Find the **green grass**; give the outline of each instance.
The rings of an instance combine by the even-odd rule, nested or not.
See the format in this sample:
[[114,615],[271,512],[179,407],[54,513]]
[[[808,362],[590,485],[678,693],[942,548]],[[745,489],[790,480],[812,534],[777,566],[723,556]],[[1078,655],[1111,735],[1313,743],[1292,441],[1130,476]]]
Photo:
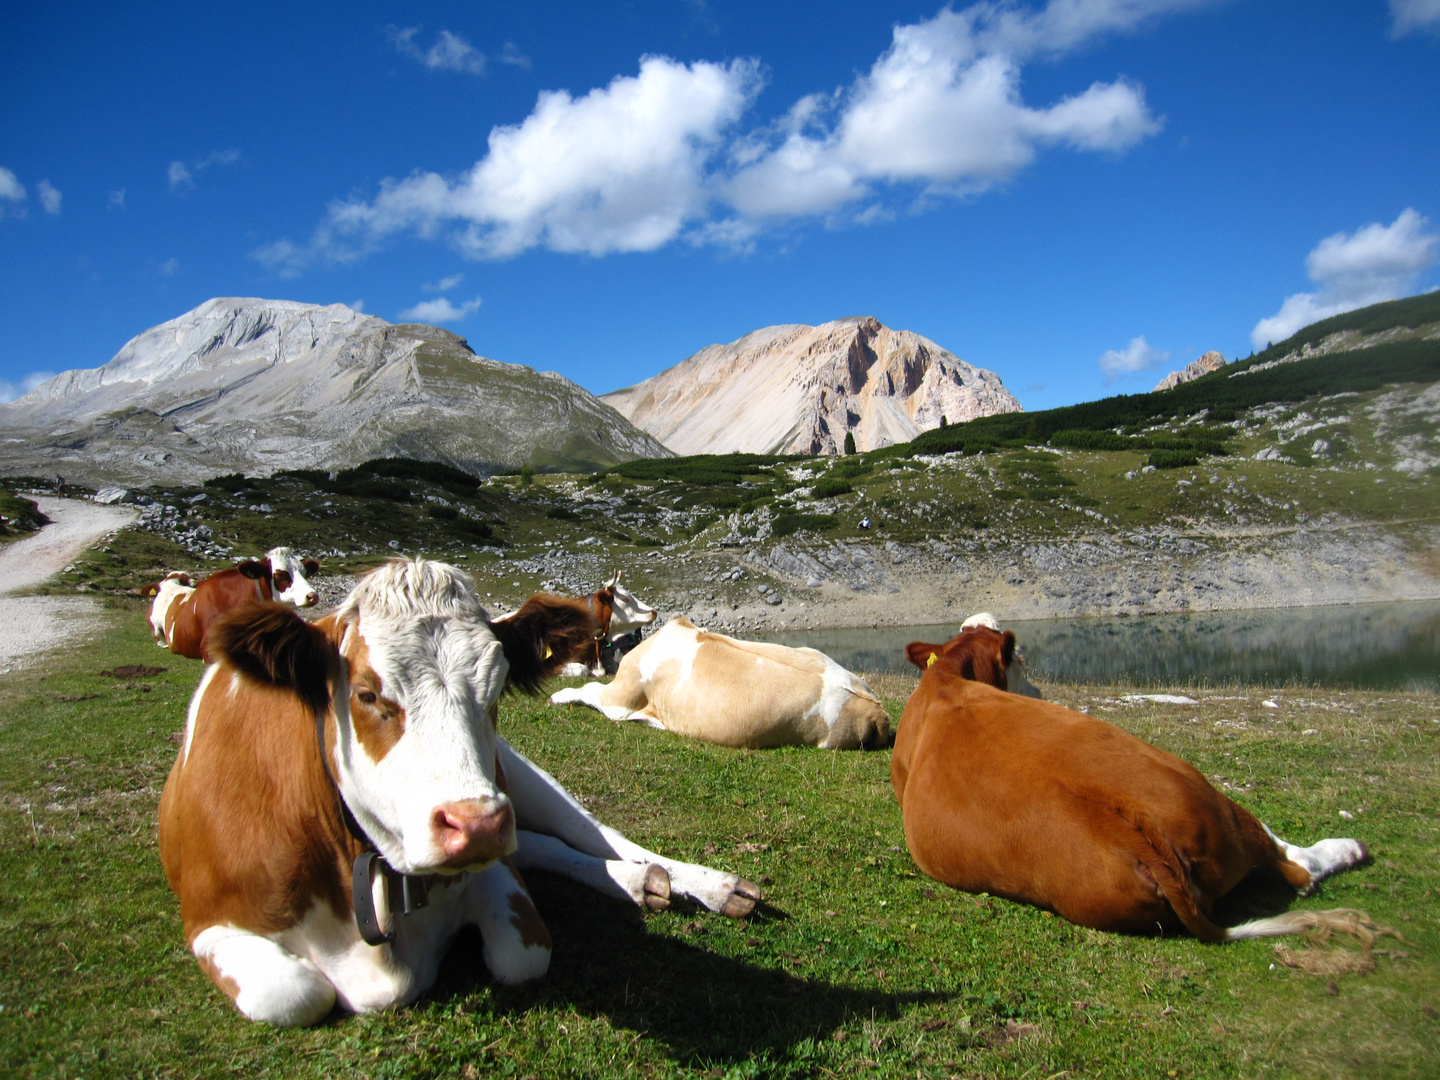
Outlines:
[[[557,946],[549,976],[530,987],[492,986],[473,936],[458,941],[434,990],[415,1006],[376,1017],[337,1016],[312,1031],[279,1031],[243,1021],[188,955],[155,852],[155,808],[200,666],[154,648],[138,604],[114,600],[113,628],[91,644],[0,679],[0,999],[0,1073],[7,1076],[726,1077],[1426,1077],[1440,1058],[1437,900],[1440,896],[1440,701],[1433,696],[1288,690],[1272,698],[1243,688],[1196,691],[1198,707],[1125,702],[1104,687],[1058,686],[1051,697],[1108,719],[1186,757],[1291,840],[1353,832],[1373,846],[1374,865],[1333,879],[1301,907],[1356,906],[1401,929],[1409,941],[1365,975],[1314,976],[1283,966],[1267,941],[1211,947],[1189,939],[1127,938],[1084,930],[1023,906],[953,892],[918,875],[906,852],[888,777],[889,754],[724,750],[527,699],[506,699],[501,729],[607,821],[666,853],[738,871],[763,885],[768,904],[746,923],[685,909],[650,915],[541,874],[530,885]],[[896,717],[914,680],[891,676],[874,682]],[[155,676],[118,680],[99,673],[125,663],[167,667]]]

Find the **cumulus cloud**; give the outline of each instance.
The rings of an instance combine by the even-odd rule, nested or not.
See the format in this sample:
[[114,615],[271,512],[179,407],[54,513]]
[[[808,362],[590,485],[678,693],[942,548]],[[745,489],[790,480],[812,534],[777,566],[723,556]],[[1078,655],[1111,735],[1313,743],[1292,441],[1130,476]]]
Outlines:
[[451,323],[461,321],[478,310],[482,302],[481,297],[478,296],[456,308],[448,298],[442,297],[432,300],[423,301],[399,313],[399,317],[406,321],[426,323]]
[[[407,177],[384,179],[374,197],[335,201],[308,241],[276,240],[251,254],[281,276],[295,276],[315,262],[349,262],[367,256],[398,233],[445,240],[470,258],[507,258],[533,247],[592,255],[651,250],[676,240],[743,247],[774,223],[815,216],[864,224],[891,219],[901,207],[919,208],[941,198],[973,195],[1012,178],[1048,149],[1120,154],[1161,130],[1140,86],[1123,77],[1098,82],[1044,105],[1027,105],[1019,92],[1025,63],[1069,54],[1106,34],[1133,30],[1152,20],[1211,0],[1053,0],[1039,11],[987,0],[958,12],[947,8],[928,21],[894,27],[891,43],[867,72],[845,87],[804,96],[774,122],[748,132],[734,130],[762,88],[760,65],[754,60],[683,63],[661,56],[644,56],[638,72],[576,97],[565,91],[545,91],[524,121],[491,129],[486,155],[458,177],[418,169]],[[418,27],[390,32],[397,49],[433,67],[471,47],[458,38],[439,52],[421,49]]]
[[1307,275],[1320,287],[1316,292],[1296,294],[1286,298],[1277,314],[1259,321],[1250,335],[1256,349],[1286,339],[1303,327],[1324,318],[1376,303],[1412,294],[1421,274],[1435,264],[1440,253],[1440,234],[1428,230],[1429,221],[1412,208],[1405,209],[1390,226],[1374,222],[1348,234],[1341,231],[1323,239],[1306,257]]
[[1124,375],[1151,370],[1168,360],[1171,354],[1169,351],[1157,350],[1150,346],[1143,336],[1132,338],[1125,350],[1108,350],[1100,357],[1098,364],[1105,377],[1105,382],[1107,386]]
[[47,180],[42,179],[37,185],[37,193],[44,211],[49,215],[56,216],[60,214],[63,194]]
[[1064,53],[1104,31],[1130,28],[1162,10],[1193,5],[1122,0],[1054,0],[1044,11],[1033,13],[994,4],[978,4],[959,13],[946,8],[929,21],[894,28],[891,47],[848,90],[826,102],[811,96],[794,108],[769,149],[757,154],[752,139],[725,191],[730,202],[744,217],[768,217],[829,213],[868,195],[879,184],[919,185],[925,192],[955,195],[975,194],[1016,175],[1045,147],[1060,145],[1087,151],[1122,151],[1159,130],[1161,124],[1149,111],[1142,88],[1123,79],[1093,85],[1044,109],[1025,106],[1019,92],[1021,64],[1038,53]]
[[256,250],[253,256],[283,276],[298,273],[315,260],[350,262],[373,251],[386,238],[408,230],[428,239],[443,236],[464,254],[478,258],[508,257],[534,246],[599,256],[610,252],[653,250],[675,238],[687,224],[705,215],[708,204],[704,168],[726,128],[737,120],[760,82],[755,65],[747,62],[682,64],[664,57],[645,57],[636,76],[621,76],[577,99],[564,91],[543,91],[531,115],[520,124],[493,128],[487,155],[463,175],[450,180],[432,172],[417,172],[403,179],[386,179],[375,199],[335,202],[306,246],[282,240]]
[[236,148],[213,152],[205,158],[190,162],[175,160],[170,163],[167,170],[167,176],[171,193],[176,194],[195,190],[195,176],[214,165],[232,165],[240,159],[240,153]]
[[1440,0],[1390,0],[1390,9],[1392,20],[1392,36],[1398,38],[1416,30],[1440,32]]
[[54,372],[44,371],[37,371],[24,376],[18,384],[9,381],[4,379],[0,379],[0,403],[8,403],[23,395],[28,393],[54,376]]

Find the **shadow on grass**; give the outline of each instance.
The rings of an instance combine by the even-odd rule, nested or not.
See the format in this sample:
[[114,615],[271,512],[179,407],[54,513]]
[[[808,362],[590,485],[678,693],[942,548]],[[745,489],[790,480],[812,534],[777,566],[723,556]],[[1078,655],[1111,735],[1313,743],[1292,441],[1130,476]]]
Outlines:
[[[855,1018],[893,1020],[913,1005],[949,1001],[949,993],[847,988],[798,977],[758,959],[754,963],[706,947],[713,926],[716,938],[734,940],[722,916],[678,908],[651,919],[680,919],[696,939],[695,943],[647,931],[647,919],[638,909],[600,897],[579,886],[544,873],[527,874],[533,897],[554,939],[554,953],[548,975],[538,983],[514,988],[493,984],[483,963],[481,935],[473,928],[464,929],[452,947],[428,998],[441,1001],[464,997],[487,986],[497,1011],[520,1013],[537,1006],[567,1007],[660,1042],[674,1061],[689,1068],[728,1064],[751,1058],[783,1060],[804,1040],[820,1040]],[[789,916],[772,906],[765,905],[754,928]]]

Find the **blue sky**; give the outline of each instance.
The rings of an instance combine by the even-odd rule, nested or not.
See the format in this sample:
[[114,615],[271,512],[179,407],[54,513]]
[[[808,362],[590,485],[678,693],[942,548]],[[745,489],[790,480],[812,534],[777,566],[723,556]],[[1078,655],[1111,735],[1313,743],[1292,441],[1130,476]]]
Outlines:
[[1043,4],[648,2],[151,4],[58,3],[15,5],[0,42],[0,401],[22,392],[44,373],[103,364],[132,336],[218,295],[347,303],[391,321],[434,321],[466,337],[480,355],[562,373],[597,394],[635,383],[703,348],[769,325],[871,314],[996,372],[1029,410],[1144,389],[1210,348],[1233,358],[1331,312],[1440,286],[1440,0],[1056,0]]

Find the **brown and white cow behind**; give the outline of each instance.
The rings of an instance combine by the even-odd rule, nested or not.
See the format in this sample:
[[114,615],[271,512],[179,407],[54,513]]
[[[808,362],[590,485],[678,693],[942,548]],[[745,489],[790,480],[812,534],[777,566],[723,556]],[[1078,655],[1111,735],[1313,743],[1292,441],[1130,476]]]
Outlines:
[[619,660],[611,659],[607,667],[607,647],[614,645],[617,639],[654,623],[658,614],[657,610],[641,600],[621,583],[621,573],[617,570],[613,578],[587,600],[596,623],[595,638],[582,660],[567,664],[560,674],[564,676],[601,678],[617,666]]
[[[496,732],[497,702],[507,687],[531,691],[594,633],[582,603],[557,597],[534,596],[507,624],[493,626],[461,572],[443,564],[401,559],[363,578],[334,613],[309,625],[287,606],[252,604],[221,619],[210,635],[216,656],[191,701],[182,746],[161,797],[159,847],[168,881],[179,899],[185,937],[204,971],[247,1017],[286,1026],[315,1023],[336,1005],[363,1013],[411,1001],[431,985],[447,947],[462,925],[479,926],[487,966],[497,980],[510,984],[541,976],[548,968],[551,941],[525,889],[519,870],[533,866],[567,875],[603,893],[660,909],[678,894],[730,916],[748,915],[759,895],[755,887],[731,874],[663,858],[632,843],[591,816],[550,776],[507,745]],[[362,909],[393,934],[391,941],[368,945],[356,920]],[[402,915],[398,896],[423,882],[429,903]],[[372,877],[361,836],[371,842],[389,868]],[[352,864],[360,867],[359,904],[352,890]]]
[[809,745],[833,749],[876,748],[890,744],[891,732],[888,715],[866,682],[817,650],[740,640],[701,629],[684,617],[676,617],[624,657],[611,684],[595,682],[551,694],[552,703],[584,703],[616,721],[635,720],[682,735],[737,748],[764,748],[789,745]]
[[1077,924],[1103,930],[1143,933],[1186,928],[1198,938],[1214,942],[1295,932],[1317,924],[1351,930],[1370,923],[1356,912],[1299,911],[1226,929],[1211,921],[1212,905],[1257,867],[1276,872],[1295,889],[1307,894],[1322,878],[1366,860],[1366,847],[1354,839],[1327,839],[1305,849],[1283,842],[1247,811],[1217,791],[1193,766],[1099,719],[1003,690],[1015,645],[1014,635],[977,625],[941,646],[911,645],[908,656],[924,673],[901,718],[891,765],[892,784],[903,813],[907,845],[917,865],[930,877],[968,892],[985,892],[1049,909]]
[[276,547],[259,560],[246,560],[233,567],[213,574],[192,588],[189,576],[175,571],[141,595],[154,595],[149,618],[157,644],[178,655],[210,662],[213,658],[206,647],[206,634],[210,626],[227,612],[250,602],[276,600],[298,608],[315,606],[318,597],[306,576],[319,573],[319,563],[312,559],[301,559],[288,547]]

